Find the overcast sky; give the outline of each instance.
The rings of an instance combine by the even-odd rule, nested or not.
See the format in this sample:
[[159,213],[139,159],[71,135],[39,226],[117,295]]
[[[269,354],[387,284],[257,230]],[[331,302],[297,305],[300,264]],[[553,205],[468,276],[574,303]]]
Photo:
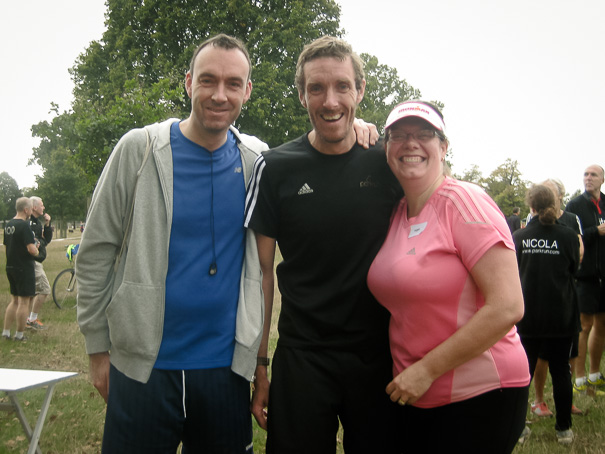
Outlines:
[[[461,173],[475,163],[486,176],[509,157],[519,162],[524,179],[537,182],[549,177],[560,177],[569,193],[581,188],[584,168],[593,163],[605,165],[605,151],[601,137],[605,121],[605,25],[605,2],[601,0],[425,0],[421,1],[391,0],[339,0],[342,10],[341,25],[347,32],[346,38],[358,53],[366,52],[377,56],[380,63],[397,68],[400,77],[421,91],[424,99],[442,101],[445,105],[444,112],[453,155],[454,172]],[[34,175],[40,170],[26,165],[36,142],[31,138],[30,125],[49,118],[50,102],[57,102],[62,110],[69,108],[72,86],[68,70],[90,41],[100,39],[104,29],[104,0],[29,0],[4,4],[0,19],[1,59],[4,68],[0,73],[1,133],[4,138],[0,171],[7,171],[21,187],[34,185]]]
[[39,142],[31,137],[31,126],[43,120],[49,120],[53,117],[49,113],[52,102],[58,103],[61,112],[70,108],[73,85],[68,70],[92,40],[99,40],[104,30],[104,0],[27,0],[3,2],[0,20],[0,59],[2,66],[0,73],[0,135],[4,139],[1,147],[0,172],[6,171],[15,179],[20,187],[35,186],[35,175],[41,171],[35,166],[26,166],[32,155],[32,150]]

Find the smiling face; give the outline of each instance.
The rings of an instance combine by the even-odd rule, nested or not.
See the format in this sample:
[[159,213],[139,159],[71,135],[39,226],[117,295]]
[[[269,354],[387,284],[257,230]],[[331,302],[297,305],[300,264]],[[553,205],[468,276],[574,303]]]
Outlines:
[[201,50],[195,59],[193,72],[188,72],[186,79],[186,89],[191,100],[192,108],[190,117],[192,130],[195,132],[195,136],[214,135],[223,135],[240,114],[242,106],[250,97],[252,85],[248,78],[250,68],[244,54],[238,49],[226,49],[209,45]]
[[585,169],[583,180],[586,192],[592,195],[596,199],[598,199],[600,191],[601,186],[604,181],[603,169],[599,166],[595,165],[591,165]]
[[443,141],[436,135],[425,140],[417,140],[423,137],[422,130],[434,131],[433,127],[426,121],[416,117],[407,117],[392,125],[389,129],[389,136],[399,135],[398,136],[408,137],[401,141],[388,140],[386,145],[387,161],[393,173],[397,178],[404,189],[408,184],[418,184],[422,186],[431,186],[443,173],[443,163],[447,150],[447,142]]
[[335,154],[344,153],[350,150],[356,140],[354,131],[352,127],[355,116],[356,108],[363,98],[365,87],[365,80],[363,80],[360,89],[355,88],[355,74],[350,57],[342,61],[338,59],[329,57],[320,57],[304,64],[304,93],[299,92],[299,97],[302,104],[308,111],[313,130],[309,136],[309,140],[318,151],[328,154]]

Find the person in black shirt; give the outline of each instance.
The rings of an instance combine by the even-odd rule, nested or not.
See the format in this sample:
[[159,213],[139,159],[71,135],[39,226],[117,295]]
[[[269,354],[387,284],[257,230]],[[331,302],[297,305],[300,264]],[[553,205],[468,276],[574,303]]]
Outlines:
[[[570,201],[567,205],[565,210],[578,216],[582,224],[584,248],[584,254],[581,266],[577,275],[577,287],[582,331],[580,332],[578,348],[579,359],[576,363],[576,377],[574,388],[578,393],[586,392],[588,386],[599,388],[605,388],[605,378],[599,373],[605,338],[605,260],[605,196],[600,190],[604,181],[604,169],[598,165],[589,165],[584,172],[584,179],[585,192]],[[589,376],[586,378],[585,361],[587,350],[589,357]]]
[[23,334],[26,324],[30,299],[35,295],[34,257],[39,254],[34,235],[28,222],[32,212],[32,203],[28,198],[22,197],[16,200],[16,216],[6,224],[4,230],[4,244],[6,248],[6,271],[10,287],[11,299],[5,311],[4,326],[2,334],[3,339],[10,340],[10,328],[16,323],[15,340],[20,341],[26,340]]
[[507,223],[511,232],[511,234],[515,232],[517,230],[521,228],[520,217],[519,218],[520,208],[518,207],[514,207],[512,211],[512,215],[507,218]]
[[43,201],[40,197],[34,196],[30,197],[32,203],[32,214],[30,218],[30,225],[36,239],[39,243],[39,253],[35,260],[36,295],[33,299],[31,306],[31,312],[27,320],[27,326],[31,328],[40,330],[46,328],[40,320],[38,316],[43,304],[50,294],[51,288],[42,264],[46,257],[46,246],[52,241],[53,231],[51,224],[50,225],[51,218],[49,214],[44,212],[45,208]]
[[[255,231],[261,264],[266,305],[265,335],[258,355],[266,351],[273,296],[273,265],[277,239],[283,259],[276,269],[282,302],[279,324],[279,339],[273,362],[270,390],[266,372],[258,369],[251,411],[261,426],[267,428],[267,453],[334,453],[339,418],[344,427],[344,452],[394,452],[396,404],[390,401],[384,390],[393,377],[388,341],[388,314],[371,295],[366,282],[367,272],[386,235],[393,206],[403,195],[400,186],[387,165],[383,146],[378,146],[365,150],[356,144],[352,126],[356,108],[363,98],[365,83],[362,61],[344,41],[330,37],[323,37],[306,46],[298,60],[296,79],[301,102],[308,112],[314,130],[288,143],[265,153],[257,159],[248,192],[246,207],[246,226]],[[265,420],[264,407],[268,405],[268,416]]]
[[555,206],[554,193],[544,185],[536,185],[530,189],[527,195],[528,204],[535,215],[526,228],[513,233],[525,305],[525,313],[523,319],[516,325],[528,357],[530,370],[533,375],[539,354],[548,361],[553,384],[553,394],[556,410],[556,421],[555,428],[558,441],[565,444],[573,442],[573,433],[571,429],[572,387],[569,363],[569,354],[573,339],[578,330],[578,312],[574,276],[579,265],[579,241],[577,235],[569,228],[556,223],[560,211]]
[[[568,227],[574,231],[578,237],[580,245],[580,263],[582,260],[584,250],[582,239],[582,228],[579,218],[573,213],[564,211],[560,208],[563,204],[563,199],[566,193],[565,188],[561,181],[557,179],[548,179],[541,183],[541,184],[551,189],[555,197],[558,214],[557,223]],[[544,392],[548,371],[548,361],[539,356],[539,358],[534,372],[533,381],[535,392],[535,398],[534,402],[531,406],[531,411],[534,415],[549,417],[553,415],[544,400]],[[574,335],[570,357],[570,364],[573,374],[578,355],[578,335]],[[584,412],[572,404],[572,414],[580,415]],[[578,334],[581,328],[578,318]],[[528,217],[531,221],[531,211]]]

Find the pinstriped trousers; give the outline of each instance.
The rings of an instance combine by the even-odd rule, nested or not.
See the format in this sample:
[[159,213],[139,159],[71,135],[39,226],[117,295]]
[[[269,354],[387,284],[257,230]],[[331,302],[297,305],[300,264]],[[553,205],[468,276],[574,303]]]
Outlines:
[[181,441],[183,445],[182,453],[252,454],[252,430],[250,409],[250,386],[245,379],[233,373],[229,367],[213,369],[193,370],[153,370],[148,382],[144,384],[126,377],[112,365],[110,371],[110,381],[108,403],[102,449],[102,453],[137,453],[146,454],[175,453]]

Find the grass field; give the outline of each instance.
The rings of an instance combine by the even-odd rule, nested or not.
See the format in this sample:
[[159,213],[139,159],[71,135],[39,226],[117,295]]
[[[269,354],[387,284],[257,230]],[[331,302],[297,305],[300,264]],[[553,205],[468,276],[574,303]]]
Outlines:
[[[24,344],[12,342],[0,342],[0,367],[72,371],[80,373],[77,377],[58,384],[52,401],[40,442],[43,453],[100,453],[105,408],[105,404],[88,380],[88,360],[84,350],[84,341],[77,327],[75,309],[58,310],[49,298],[39,316],[49,329],[35,332],[28,330],[29,341]],[[542,419],[530,418],[532,434],[525,444],[516,448],[515,453],[549,454],[554,453],[605,453],[605,398],[595,399],[589,396],[581,396],[573,402],[579,407],[587,411],[587,416],[573,416],[573,429],[577,437],[572,446],[564,447],[557,444],[554,433],[554,419]],[[27,451],[28,443],[15,414],[0,412],[0,453],[23,453]],[[48,246],[48,257],[44,264],[51,285],[58,273],[69,265],[65,255],[66,245],[79,242],[79,231],[66,240],[55,240]],[[34,426],[44,395],[44,390],[39,389],[19,394],[28,419]],[[4,311],[9,300],[8,283],[4,272],[5,262],[4,248],[0,248],[0,319],[4,318]],[[254,424],[255,453],[264,453],[265,433]],[[276,325],[279,303],[278,299],[272,325],[272,350],[277,337]],[[547,389],[547,402],[554,411],[553,395]],[[338,437],[338,452],[342,454],[341,436],[339,432]],[[0,403],[9,400],[4,396],[0,396]],[[436,427],[435,434],[440,432]]]

